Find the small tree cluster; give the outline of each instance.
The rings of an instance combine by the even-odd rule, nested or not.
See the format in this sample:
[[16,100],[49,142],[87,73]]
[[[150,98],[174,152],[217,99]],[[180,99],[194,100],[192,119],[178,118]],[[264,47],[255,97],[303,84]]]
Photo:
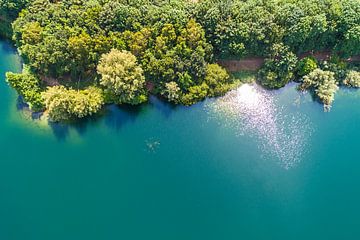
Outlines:
[[79,91],[71,89],[67,89],[62,86],[57,86],[53,87],[49,87],[46,91],[42,93],[49,116],[50,120],[56,122],[70,120],[74,118],[83,118],[92,115],[100,110],[104,104],[104,100],[102,95],[102,91],[98,88],[94,87],[90,87],[84,90]]
[[174,103],[178,103],[180,102],[181,94],[182,96],[181,90],[177,84],[177,83],[172,81],[172,82],[165,83],[165,86],[162,91],[162,96],[163,96],[169,101]]
[[310,56],[311,57],[306,57],[300,60],[297,64],[296,69],[296,73],[297,77],[302,77],[308,74],[318,68],[318,63],[316,59],[314,57]]
[[276,44],[272,48],[269,58],[265,60],[265,64],[259,72],[259,80],[260,84],[268,88],[273,89],[281,88],[294,79],[295,75],[294,73],[297,63],[298,59],[294,53],[290,51],[289,47],[282,44]]
[[347,86],[356,88],[360,88],[360,72],[352,70],[348,72],[345,79],[343,83]]
[[41,94],[42,89],[41,87],[40,80],[32,73],[28,67],[25,67],[22,73],[18,74],[10,72],[6,73],[6,80],[10,86],[14,88],[18,93],[18,94],[22,96],[24,100],[29,106],[31,110],[36,112],[44,110],[44,103]]
[[206,68],[206,71],[205,82],[209,87],[209,96],[220,96],[224,94],[229,90],[230,86],[230,77],[227,71],[223,68],[217,64],[208,64]]
[[320,69],[316,69],[310,73],[303,78],[302,81],[301,85],[298,87],[302,90],[310,89],[314,89],[317,96],[324,105],[326,108],[330,107],[333,101],[334,101],[334,97],[336,92],[339,88],[333,72],[328,71],[324,71]]

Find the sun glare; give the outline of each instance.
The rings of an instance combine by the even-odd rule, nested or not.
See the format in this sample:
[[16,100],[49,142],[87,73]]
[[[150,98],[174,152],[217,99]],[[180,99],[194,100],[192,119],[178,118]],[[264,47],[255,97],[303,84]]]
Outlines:
[[[275,94],[265,90],[256,85],[245,84],[237,89],[232,91],[224,96],[208,104],[210,109],[211,114],[224,119],[218,122],[226,122],[227,127],[233,128],[239,137],[250,132],[257,142],[265,157],[273,158],[274,157],[279,160],[281,166],[288,169],[295,165],[299,162],[304,151],[307,137],[310,135],[311,131],[306,128],[307,117],[296,113],[292,114],[285,113],[281,105],[276,100]],[[297,126],[300,121],[303,128],[298,130]]]

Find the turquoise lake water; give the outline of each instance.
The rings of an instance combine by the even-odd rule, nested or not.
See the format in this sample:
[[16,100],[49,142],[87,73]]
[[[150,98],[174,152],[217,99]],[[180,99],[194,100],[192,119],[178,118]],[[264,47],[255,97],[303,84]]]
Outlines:
[[294,84],[274,92],[265,91],[256,86],[244,85],[222,98],[209,100],[191,107],[173,107],[153,98],[150,103],[134,109],[113,106],[108,108],[104,116],[94,118],[71,125],[49,125],[41,120],[30,120],[26,111],[19,110],[17,95],[4,81],[4,72],[9,71],[19,71],[21,67],[19,58],[8,44],[0,41],[0,240],[108,240],[113,239],[136,240],[171,240],[294,239],[360,239],[360,92],[343,89],[338,93],[331,112],[325,113],[319,103],[313,101],[310,95],[296,92]]

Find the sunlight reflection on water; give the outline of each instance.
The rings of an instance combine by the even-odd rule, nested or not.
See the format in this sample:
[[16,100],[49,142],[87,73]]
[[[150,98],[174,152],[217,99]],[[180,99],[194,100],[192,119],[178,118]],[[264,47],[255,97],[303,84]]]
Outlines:
[[274,92],[265,90],[255,85],[244,84],[237,89],[230,92],[225,96],[207,104],[208,111],[211,117],[222,118],[221,124],[225,124],[225,126],[234,129],[238,136],[245,135],[255,136],[264,159],[277,159],[282,167],[288,169],[294,166],[301,160],[306,148],[307,141],[311,134],[311,130],[308,117],[298,112],[290,112],[285,110],[276,100]]

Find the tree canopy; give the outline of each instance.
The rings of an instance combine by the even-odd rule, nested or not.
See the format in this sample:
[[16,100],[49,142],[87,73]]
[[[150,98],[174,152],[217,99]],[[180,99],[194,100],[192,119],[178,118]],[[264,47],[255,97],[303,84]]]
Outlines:
[[[148,94],[156,94],[171,102],[191,105],[208,97],[219,96],[224,94],[235,85],[236,80],[224,69],[215,63],[218,59],[239,58],[257,56],[266,58],[265,64],[258,74],[259,83],[268,88],[279,88],[291,81],[309,74],[319,66],[309,58],[299,63],[296,55],[318,51],[337,53],[341,58],[360,54],[360,0],[266,0],[203,0],[199,1],[181,0],[62,0],[58,1],[46,0],[0,0],[0,29],[8,38],[11,30],[8,24],[16,18],[12,24],[13,38],[29,71],[37,79],[55,79],[59,82],[72,87],[76,93],[80,94],[90,86],[100,88],[106,102],[120,104],[139,104],[146,101]],[[16,77],[10,74],[7,81],[23,95],[30,94],[17,86],[26,85],[30,77]],[[338,71],[333,69],[333,65],[327,65],[324,70],[332,70],[335,74],[335,78],[342,81],[346,76],[346,70]],[[37,97],[24,97],[25,101],[34,105],[34,101],[45,88],[39,89],[33,84]],[[15,86],[15,78],[24,82]]]
[[137,64],[136,57],[132,54],[130,52],[113,49],[107,54],[103,55],[97,68],[98,72],[101,76],[100,83],[103,86],[110,97],[114,102],[119,104],[126,103],[135,105],[144,102],[147,98],[145,88],[145,79],[142,68]]

